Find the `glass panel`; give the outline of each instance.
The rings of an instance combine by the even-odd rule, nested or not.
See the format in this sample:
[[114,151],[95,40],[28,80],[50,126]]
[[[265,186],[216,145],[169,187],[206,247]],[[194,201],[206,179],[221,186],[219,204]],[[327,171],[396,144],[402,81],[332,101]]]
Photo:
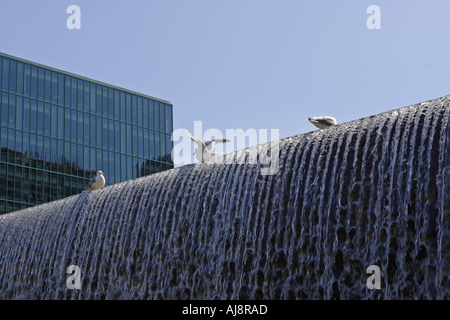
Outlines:
[[160,123],[159,121],[160,117],[159,112],[160,114],[159,102],[157,102],[155,101],[153,105],[154,105],[154,127],[155,129],[160,130]]
[[[121,122],[120,123],[120,152],[125,153],[126,153],[126,127],[125,123]],[[123,177],[125,177],[124,175]]]
[[30,131],[30,117],[31,111],[30,100],[29,98],[25,98],[24,100],[24,104],[23,121],[23,129],[27,131]]
[[126,156],[122,154],[120,157],[121,157],[121,168],[120,181],[124,181],[127,180],[127,158]]
[[63,172],[69,174],[70,174],[70,164],[71,160],[70,155],[71,148],[70,147],[70,142],[65,141],[64,144],[64,149],[63,168]]
[[69,139],[70,139],[71,132],[70,127],[71,127],[70,114],[70,110],[65,108],[64,109],[64,137],[62,138]]
[[120,123],[119,121],[114,121],[115,128],[114,129],[114,150],[118,152],[121,150],[120,147],[121,140],[120,133],[121,132]]
[[97,115],[96,123],[97,121],[96,128],[96,133],[97,137],[96,146],[100,148],[102,147],[102,118],[98,116]]
[[73,108],[77,108],[78,93],[77,88],[77,79],[73,78],[71,78],[71,107]]
[[165,135],[164,133],[160,133],[160,141],[161,151],[160,161],[166,161],[166,150],[165,145],[166,147],[165,140]]
[[57,196],[57,192],[58,188],[57,183],[57,176],[55,173],[51,173],[50,178],[50,182],[51,194],[50,201],[54,201],[58,199]]
[[114,131],[115,133],[114,126],[114,121],[112,120],[108,120],[109,124],[109,138],[108,136],[109,148],[110,150],[114,150],[115,146],[115,138]]
[[96,85],[91,83],[90,86],[90,111],[91,113],[95,113],[96,111]]
[[90,177],[90,173],[89,171],[91,166],[90,165],[90,148],[86,146],[84,148],[84,156],[83,165],[84,173],[84,177],[88,178]]
[[144,155],[143,146],[144,148],[144,129],[142,127],[138,127],[138,142],[137,140],[138,148],[138,153],[137,153],[139,157],[143,157]]
[[38,111],[37,106],[37,101],[33,99],[30,100],[31,105],[30,122],[30,131],[35,132],[37,132],[37,115]]
[[107,149],[109,145],[108,146],[109,135],[108,120],[104,118],[102,120],[102,124],[103,132],[102,130],[103,138],[103,142],[102,147],[105,149]]
[[58,133],[57,131],[58,119],[58,108],[56,105],[52,105],[51,108],[51,134],[53,137],[57,137]]
[[24,64],[20,62],[18,62],[17,65],[17,93],[23,95],[24,83]]
[[31,66],[27,64],[26,64],[24,68],[24,95],[29,96],[31,95]]
[[15,163],[19,164],[20,166],[22,163],[23,145],[22,135],[23,137],[22,131],[16,130],[15,133],[16,134],[15,141],[15,146],[16,156]]
[[84,111],[89,112],[90,112],[90,83],[86,81],[84,83]]
[[49,170],[51,169],[51,141],[50,137],[44,137],[44,148],[43,152],[44,162],[44,169]]
[[23,168],[23,173],[24,179],[22,179],[22,190],[21,201],[25,202],[29,202],[30,200],[29,193],[30,195],[29,171],[29,169],[27,168]]
[[8,160],[6,161],[12,162],[10,163],[14,162],[15,156],[15,131],[11,129],[9,129],[8,132],[8,142],[7,146],[8,150]]
[[58,170],[57,166],[58,160],[58,143],[57,139],[52,138],[51,141],[51,153],[50,157],[51,161],[51,170],[56,172]]
[[76,141],[77,137],[77,113],[75,110],[71,110],[71,131],[70,140],[72,141]]
[[78,116],[78,123],[77,121],[78,126],[77,139],[76,139],[78,143],[83,143],[84,141],[84,137],[86,133],[84,131],[84,113],[80,112],[77,112]]
[[30,134],[25,132],[23,134],[23,142],[22,146],[23,158],[23,165],[27,166],[29,165],[30,147],[29,149],[30,138]]
[[142,97],[138,97],[137,100],[137,117],[138,117],[137,121],[138,125],[142,126],[143,124],[143,101]]
[[160,109],[160,129],[161,131],[165,131],[165,105],[163,103],[159,103]]
[[127,174],[126,179],[128,180],[132,179],[132,174],[133,176],[132,172],[133,170],[132,158],[131,156],[127,156]]
[[77,89],[78,91],[77,98],[77,106],[78,110],[83,110],[84,102],[83,97],[84,85],[83,80],[79,79],[78,80],[77,79],[78,83]]
[[45,70],[45,93],[44,97],[46,101],[50,102],[52,97],[51,95],[52,83],[52,76],[50,71],[49,70]]
[[17,62],[13,60],[10,60],[10,78],[9,89],[11,92],[15,92],[16,91],[17,79]]
[[120,115],[120,94],[118,90],[114,90],[114,109],[115,107],[114,117],[115,119],[119,119]]
[[17,96],[16,111],[16,128],[18,129],[22,129],[23,127],[23,97],[19,96]]
[[138,159],[137,157],[133,157],[132,159],[133,163],[132,169],[133,167],[132,173],[132,177],[133,179],[138,177],[139,168],[139,164]]
[[33,98],[37,98],[38,86],[38,71],[37,67],[33,66],[31,68],[31,97]]
[[43,100],[44,98],[45,79],[45,70],[41,68],[38,68],[38,99]]
[[64,93],[65,83],[64,75],[60,74],[58,74],[58,104],[60,105],[64,105],[65,97]]
[[143,136],[144,142],[143,140],[144,146],[144,158],[149,159],[150,157],[150,146],[149,135],[149,131],[148,129],[144,129],[144,138]]
[[115,113],[114,104],[114,90],[110,88],[108,90],[108,108],[109,112],[108,113],[108,117],[114,118],[114,111]]
[[71,174],[73,175],[77,175],[78,162],[77,145],[77,144],[72,142],[71,144],[70,142],[71,150]]
[[149,103],[148,99],[143,99],[143,126],[147,128],[148,128],[149,124]]
[[128,93],[126,93],[125,111],[126,117],[126,122],[131,122],[132,107],[131,102],[131,95]]
[[161,160],[161,145],[159,132],[155,132],[155,159],[157,160]]
[[131,125],[127,124],[126,142],[126,151],[128,154],[132,154],[132,132]]
[[37,156],[36,158],[38,159],[36,168],[42,169],[43,168],[44,150],[44,145],[43,136],[41,135],[37,135],[37,146],[36,153],[37,151]]
[[58,75],[56,72],[52,72],[51,75],[51,93],[52,99],[51,97],[51,102],[55,104],[58,103]]
[[64,172],[64,166],[63,168],[65,156],[64,153],[64,141],[60,140],[57,141],[58,145],[58,164],[57,169],[58,167],[58,172]]
[[107,176],[109,177],[109,181],[106,182],[112,184],[116,182],[115,173],[114,159],[115,160],[113,152],[108,152],[109,157],[108,172]]
[[50,135],[50,130],[52,125],[51,122],[51,107],[50,103],[45,103],[44,109],[45,107],[44,116],[44,134],[46,135]]
[[171,155],[173,148],[173,141],[171,139],[171,135],[166,134],[165,136],[166,138],[166,151],[167,157],[165,161],[169,163],[173,163],[172,160]]
[[8,126],[9,120],[8,114],[9,106],[9,98],[8,93],[2,92],[1,107],[1,124],[7,126]]
[[138,114],[137,97],[134,95],[132,95],[131,111],[132,113],[132,122],[133,124],[137,124],[138,122],[137,117],[138,119]]
[[85,113],[84,116],[84,133],[83,131],[84,139],[84,144],[89,144],[90,142],[90,120],[91,116],[87,113]]
[[119,153],[115,153],[114,156],[115,156],[114,165],[114,178],[115,178],[114,182],[117,183],[121,181],[121,168],[120,161],[121,157]]
[[132,129],[132,145],[133,145],[132,149],[132,153],[133,155],[137,155],[138,153],[138,131],[136,126],[133,126]]
[[3,58],[3,62],[2,67],[3,65],[2,72],[2,89],[8,91],[9,89],[9,76],[10,78],[9,71],[9,59],[5,58]]
[[10,94],[9,95],[9,126],[13,128],[14,126],[15,128],[16,120],[16,98],[15,100],[16,95]]
[[122,121],[126,121],[126,109],[125,98],[125,94],[124,92],[120,92],[120,120]]
[[171,106],[166,104],[165,107],[165,131],[171,133],[173,132],[173,125],[172,112],[172,108]]
[[110,177],[109,168],[109,162],[108,151],[104,150],[99,152],[103,153],[103,160],[102,164],[99,170],[103,171],[106,179],[107,183],[110,183],[110,180],[109,175]]
[[64,108],[62,107],[58,107],[58,125],[57,123],[58,129],[58,138],[62,139],[64,136],[65,131],[64,129],[65,121],[64,112]]
[[[3,77],[2,73],[3,67],[3,59],[0,55],[0,90],[2,87],[2,81]],[[1,204],[0,207],[0,214],[2,214],[1,208]],[[2,194],[1,192],[0,194]]]
[[37,105],[37,131],[39,134],[43,134],[44,132],[44,103],[39,101]]
[[102,87],[102,112],[103,116],[107,117],[109,116],[108,113],[109,112],[108,107],[108,88],[104,87]]
[[155,132],[152,130],[149,131],[150,143],[150,159],[154,160],[155,158],[156,160],[155,149],[155,143],[156,145],[155,136]]
[[99,85],[97,85],[96,88],[96,113],[99,115],[103,114],[102,113],[102,87]]
[[[8,132],[7,128],[3,127],[1,127],[1,136],[0,140],[1,146],[7,146],[8,142],[7,136],[8,138]],[[7,148],[3,147],[1,149],[1,161],[7,162]]]
[[69,76],[65,76],[64,87],[65,88],[64,93],[64,105],[66,106],[70,106],[71,104],[71,79]]

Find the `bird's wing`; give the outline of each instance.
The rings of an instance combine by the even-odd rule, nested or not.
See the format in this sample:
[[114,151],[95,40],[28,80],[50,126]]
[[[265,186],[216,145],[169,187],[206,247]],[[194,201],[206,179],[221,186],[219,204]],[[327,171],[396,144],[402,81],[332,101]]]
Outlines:
[[86,188],[91,188],[92,186],[96,181],[96,176],[94,176],[89,182]]
[[195,143],[196,143],[198,147],[202,150],[203,150],[207,147],[202,141],[197,138],[196,138],[187,130],[186,130],[190,136],[191,140]]
[[230,140],[226,139],[216,139],[214,140],[213,140],[205,142],[205,145],[208,150],[211,151],[215,143],[223,143],[230,142]]

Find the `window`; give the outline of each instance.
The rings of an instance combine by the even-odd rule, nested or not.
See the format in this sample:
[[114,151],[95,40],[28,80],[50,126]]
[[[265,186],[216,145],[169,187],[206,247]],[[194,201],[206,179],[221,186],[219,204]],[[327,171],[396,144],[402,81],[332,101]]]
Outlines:
[[89,114],[85,113],[84,114],[84,133],[83,131],[84,139],[84,144],[89,144],[90,142],[90,120],[91,116]]
[[156,145],[155,136],[155,132],[152,130],[149,131],[150,145],[150,159],[156,159],[155,150],[155,143]]
[[84,146],[84,158],[83,162],[84,176],[86,178],[90,178],[90,174],[89,169],[91,168],[90,163],[90,148],[86,146]]
[[127,124],[126,127],[127,130],[126,135],[126,153],[131,154],[132,154],[132,132],[131,125]]
[[126,153],[126,124],[122,122],[120,122],[120,152],[125,153]]
[[165,107],[165,131],[168,132],[172,133],[173,131],[173,127],[172,120],[173,122],[172,115],[172,106],[166,104]]
[[108,148],[111,150],[114,150],[115,146],[115,138],[114,131],[115,133],[114,126],[114,121],[112,120],[108,120],[109,124],[109,135],[108,140],[109,144]]
[[44,103],[40,101],[39,101],[37,105],[37,131],[39,134],[43,134],[44,132]]
[[160,125],[159,127],[160,122],[159,121],[160,117],[159,113],[160,109],[159,107],[159,103],[155,101],[153,104],[154,108],[154,127],[156,130],[160,130]]
[[31,111],[30,100],[29,98],[24,98],[24,103],[23,122],[23,129],[27,131],[30,131],[30,115]]
[[1,105],[1,124],[7,126],[8,126],[9,118],[8,119],[9,102],[8,93],[2,92]]
[[50,131],[52,136],[55,137],[58,135],[57,124],[58,126],[58,107],[55,105],[51,105],[51,131]]
[[173,149],[173,143],[171,139],[171,135],[167,134],[165,135],[166,139],[166,149],[167,157],[166,162],[172,163],[172,158],[171,154]]
[[104,87],[102,87],[102,112],[103,116],[107,117],[109,116],[108,101],[108,88]]
[[64,109],[64,138],[66,139],[70,139],[71,132],[70,127],[71,127],[70,114],[70,110],[65,108]]
[[45,80],[45,70],[41,68],[38,68],[38,99],[43,100],[44,100],[44,96]]
[[51,95],[52,89],[52,75],[50,71],[49,70],[45,70],[45,92],[44,97],[46,101],[51,102],[52,94]]
[[31,99],[30,102],[31,107],[30,120],[30,131],[35,132],[33,133],[37,132],[37,112],[38,114],[37,105],[37,101],[33,99]]
[[108,113],[108,117],[112,118],[116,117],[114,115],[115,111],[114,104],[114,90],[110,88],[108,90],[108,108],[109,112]]
[[96,88],[96,112],[99,116],[100,115],[102,114],[102,87],[99,85],[97,85]]
[[10,60],[10,76],[9,91],[14,92],[16,91],[17,77],[17,62],[13,60]]
[[65,76],[64,79],[65,79],[64,82],[64,105],[66,106],[70,106],[71,104],[71,79],[69,76]]
[[138,146],[138,153],[137,153],[139,157],[143,157],[144,155],[144,149],[143,151],[144,143],[144,129],[142,127],[138,127],[138,142],[137,140]]
[[120,138],[121,129],[120,122],[116,121],[114,121],[114,127],[115,125],[114,132],[114,150],[118,152],[120,151],[121,136]]
[[78,132],[76,141],[79,143],[83,143],[84,141],[84,137],[86,134],[86,132],[84,130],[84,113],[81,112],[77,112],[78,118],[77,124],[78,126]]
[[125,93],[121,92],[120,93],[120,120],[122,121],[126,121],[126,110],[125,97]]
[[9,59],[5,58],[3,58],[2,71],[2,89],[8,91],[9,89]]
[[159,103],[160,109],[160,127],[159,127],[161,131],[166,131],[165,124],[165,105],[163,103]]
[[23,127],[23,97],[21,96],[17,96],[16,107],[16,128],[21,130]]
[[97,137],[96,146],[100,148],[102,147],[102,121],[101,117],[97,116],[96,119],[96,133]]
[[[77,91],[77,109],[79,110],[83,110],[84,108],[84,98],[83,100],[84,85],[83,80],[79,79],[76,81],[78,82]],[[73,80],[75,80],[74,78]]]
[[149,100],[147,99],[143,99],[143,126],[147,128],[149,127]]
[[44,134],[46,135],[50,135],[51,125],[52,127],[51,118],[51,107],[50,103],[45,103],[44,108],[45,108],[44,113]]
[[133,126],[132,129],[132,152],[134,155],[138,154],[138,131],[136,126]]
[[132,115],[132,119],[131,119],[133,124],[137,124],[138,122],[138,114],[137,97],[134,95],[132,95],[131,109]]
[[103,144],[101,145],[104,149],[108,149],[109,145],[108,146],[109,135],[108,120],[104,118],[102,119],[102,123],[103,133],[102,131],[103,137]]
[[63,139],[65,135],[65,131],[64,129],[65,123],[64,108],[62,107],[58,107],[58,120],[57,124],[58,128],[58,138]]
[[55,104],[59,103],[58,102],[58,74],[54,72],[52,72],[51,75],[51,102]]
[[16,95],[13,94],[9,94],[9,126],[12,128],[14,128],[16,124]]
[[58,104],[60,105],[64,105],[65,98],[64,94],[65,82],[64,75],[60,74],[58,74]]
[[96,85],[91,83],[90,86],[90,111],[91,113],[95,113],[96,111]]
[[31,68],[31,97],[33,98],[37,98],[38,86],[38,71],[37,67],[33,66]]
[[121,181],[121,168],[120,161],[121,157],[119,153],[115,153],[114,156],[115,156],[114,165],[114,175],[115,179],[114,182],[117,183]]
[[30,96],[31,94],[31,69],[30,65],[25,65],[24,69],[24,95],[26,96]]
[[138,97],[137,100],[137,124],[141,126],[143,125],[143,101],[142,97]]
[[73,108],[77,108],[78,93],[77,84],[77,79],[73,78],[71,78],[71,102],[70,106]]
[[84,85],[84,111],[89,112],[90,112],[90,86],[89,82],[86,82],[85,80]]
[[[118,90],[114,90],[114,110],[115,108],[114,117],[115,119],[119,119],[120,115],[120,94]],[[121,120],[123,120],[122,118]]]
[[[3,75],[2,77],[3,63],[3,59],[0,55],[0,90],[2,87],[2,81]],[[2,212],[1,209],[1,204],[0,207],[0,212]]]
[[144,129],[144,135],[143,139],[144,147],[144,155],[143,155],[146,159],[150,158],[150,148],[149,135],[149,131],[148,129]]
[[24,89],[24,64],[20,62],[18,62],[17,65],[17,93],[21,95],[23,95]]
[[70,140],[73,141],[77,141],[77,113],[75,110],[71,110],[71,129]]
[[131,95],[128,93],[126,93],[125,96],[126,96],[125,109],[126,118],[126,122],[131,122],[132,107],[131,102]]

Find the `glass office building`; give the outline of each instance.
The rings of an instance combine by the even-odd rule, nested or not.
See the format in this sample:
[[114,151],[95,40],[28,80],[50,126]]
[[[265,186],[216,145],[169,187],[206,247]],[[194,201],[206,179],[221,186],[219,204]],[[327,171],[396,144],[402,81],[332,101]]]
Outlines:
[[173,129],[173,106],[170,102],[134,92],[73,74],[0,53],[0,138],[1,148],[0,171],[0,214],[55,200],[79,193],[84,189],[97,170],[103,170],[107,185],[173,168],[170,154],[173,147],[171,136]]

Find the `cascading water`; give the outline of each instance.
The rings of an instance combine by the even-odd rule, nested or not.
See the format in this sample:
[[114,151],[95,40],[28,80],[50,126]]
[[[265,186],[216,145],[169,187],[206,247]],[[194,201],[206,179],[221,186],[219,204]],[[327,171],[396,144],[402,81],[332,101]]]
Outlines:
[[[450,123],[450,96],[342,124],[333,128],[279,140],[279,171],[273,175],[261,175],[262,164],[230,164],[190,165],[114,185],[98,190],[0,216],[0,299],[372,299],[431,299],[450,298]],[[381,289],[368,290],[366,269],[372,264],[380,267]],[[69,290],[67,284],[69,265],[80,266],[81,289]],[[250,157],[257,147],[230,154],[225,157]]]

